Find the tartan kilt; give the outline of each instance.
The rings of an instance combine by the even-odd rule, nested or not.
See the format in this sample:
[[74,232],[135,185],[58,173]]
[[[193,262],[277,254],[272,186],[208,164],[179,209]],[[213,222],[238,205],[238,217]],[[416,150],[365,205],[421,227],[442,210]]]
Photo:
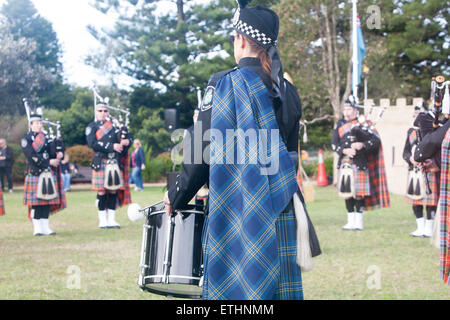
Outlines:
[[132,202],[131,198],[131,194],[129,184],[129,156],[127,155],[126,157],[122,157],[121,159],[121,163],[123,168],[121,172],[123,176],[123,187],[119,190],[118,197],[119,206],[121,207],[129,204]]
[[276,221],[276,229],[280,267],[279,279],[273,300],[303,300],[303,294],[301,270],[296,261],[297,255],[296,220],[294,211],[288,211],[290,212],[280,214]]
[[[122,157],[121,162],[123,169],[120,170],[121,176],[123,182],[123,186],[117,191],[118,200],[117,203],[116,208],[124,206],[132,202],[131,198],[131,194],[129,186],[129,180],[128,157]],[[107,192],[107,189],[104,188],[104,179],[106,166],[108,159],[102,159],[100,167],[98,171],[92,170],[92,190],[97,191]]]
[[[37,196],[39,176],[35,176],[30,174],[25,175],[24,190],[24,199],[23,203],[29,207],[33,206],[48,205],[59,205],[60,200],[58,196],[57,198],[50,200],[46,200],[38,199]],[[54,171],[52,169],[52,174],[54,183],[58,189],[57,177]]]
[[1,189],[0,190],[0,216],[3,216],[5,213],[4,205],[3,196]]
[[[370,178],[368,169],[364,170],[359,169],[355,164],[351,163],[351,166],[353,170],[355,197],[361,197],[370,196]],[[341,170],[343,165],[348,162],[344,162],[341,166]]]
[[437,206],[439,201],[439,190],[438,179],[437,175],[441,173],[436,173],[428,172],[426,173],[428,178],[431,191],[431,194],[426,194],[426,196],[422,199],[417,200],[413,200],[407,197],[404,198],[406,198],[406,202],[412,205],[433,206]]
[[[106,167],[108,159],[102,159],[99,170],[97,171],[93,169],[92,170],[92,190],[96,191],[100,191],[104,192],[108,191],[108,190],[104,188],[105,176]],[[123,175],[123,170],[120,170],[121,175],[121,179],[125,185],[126,182]],[[124,190],[124,185],[123,187],[118,190]]]
[[64,181],[62,177],[61,167],[60,165],[56,171],[56,173],[54,168],[52,168],[52,172],[54,176],[59,178],[59,184],[55,184],[58,190],[58,204],[52,205],[50,205],[50,211],[52,214],[64,209],[67,208],[67,203],[65,193],[64,185]]

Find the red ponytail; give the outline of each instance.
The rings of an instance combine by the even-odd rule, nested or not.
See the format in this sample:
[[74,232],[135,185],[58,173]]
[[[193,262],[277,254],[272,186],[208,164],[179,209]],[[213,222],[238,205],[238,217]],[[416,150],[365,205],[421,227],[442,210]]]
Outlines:
[[259,59],[264,70],[270,77],[271,74],[271,69],[272,61],[268,54],[266,49],[257,43],[253,40],[246,36],[245,35],[245,40],[248,42],[252,52],[256,54]]

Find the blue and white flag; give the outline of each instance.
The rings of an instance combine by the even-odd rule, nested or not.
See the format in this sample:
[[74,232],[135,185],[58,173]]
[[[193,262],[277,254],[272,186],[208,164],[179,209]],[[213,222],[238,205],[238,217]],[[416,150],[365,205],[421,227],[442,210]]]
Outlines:
[[[364,58],[366,54],[366,50],[363,37],[360,21],[358,15],[356,18],[356,49],[354,52],[356,51],[357,57],[357,70],[356,85],[359,85],[361,81],[362,67],[362,63]],[[355,87],[354,82],[355,78],[353,75],[352,80],[352,87]],[[353,72],[355,72],[355,68],[354,67]]]

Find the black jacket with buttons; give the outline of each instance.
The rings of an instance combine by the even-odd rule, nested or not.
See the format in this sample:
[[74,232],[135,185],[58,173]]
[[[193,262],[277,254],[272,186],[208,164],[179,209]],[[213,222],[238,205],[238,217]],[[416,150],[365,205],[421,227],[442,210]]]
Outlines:
[[34,176],[37,176],[45,170],[50,168],[49,162],[51,158],[55,158],[56,154],[51,156],[51,144],[46,137],[43,147],[38,151],[35,150],[32,145],[38,133],[37,133],[31,131],[24,135],[21,141],[21,147],[26,159],[26,172]]
[[[409,128],[407,132],[407,135],[403,152],[403,159],[407,162],[409,170],[412,170],[414,166],[410,159],[412,155],[412,150],[413,146],[418,144],[420,139],[420,131],[416,128]],[[415,134],[417,138],[413,140],[409,137],[414,134]]]
[[[345,155],[344,156],[343,150],[347,148],[351,148],[351,144],[355,142],[362,142],[364,145],[362,149],[356,151],[355,156],[351,159],[352,163],[356,165],[358,169],[362,170],[366,170],[368,167],[368,154],[378,152],[381,141],[374,133],[360,125],[357,124],[353,126],[353,128],[346,133],[341,138],[337,132],[341,126],[346,124],[346,122],[341,122],[339,127],[336,127],[335,132],[333,135],[334,139],[335,151],[339,154],[338,166],[340,166]],[[352,121],[356,123],[356,120],[350,120]]]
[[431,131],[424,136],[419,144],[416,148],[414,155],[414,160],[418,162],[423,162],[428,159],[432,160],[437,167],[441,168],[441,149],[442,143],[448,129],[450,129],[450,119],[442,126],[433,131]]
[[102,159],[115,159],[118,163],[122,169],[122,165],[120,160],[119,162],[121,156],[128,152],[129,147],[132,143],[132,139],[130,134],[126,137],[130,140],[130,144],[128,147],[124,147],[121,153],[116,152],[114,149],[114,144],[120,143],[120,129],[114,127],[105,135],[101,139],[97,139],[96,134],[97,130],[101,127],[104,122],[100,121],[92,121],[86,128],[86,138],[88,146],[94,151],[94,158],[91,166],[94,170],[98,171],[100,168]]

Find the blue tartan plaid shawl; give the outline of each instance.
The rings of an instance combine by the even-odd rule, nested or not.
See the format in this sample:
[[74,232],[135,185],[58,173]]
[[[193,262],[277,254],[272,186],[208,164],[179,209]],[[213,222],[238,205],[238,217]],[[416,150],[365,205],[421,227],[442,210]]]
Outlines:
[[[273,299],[279,279],[280,265],[277,249],[276,226],[276,219],[292,198],[298,187],[294,165],[278,132],[278,127],[270,98],[268,92],[261,79],[247,67],[232,71],[218,81],[213,99],[211,121],[210,178],[210,208],[205,238],[205,271],[203,289],[203,299],[215,300],[220,299],[242,300]],[[268,157],[259,157],[262,153]]]

